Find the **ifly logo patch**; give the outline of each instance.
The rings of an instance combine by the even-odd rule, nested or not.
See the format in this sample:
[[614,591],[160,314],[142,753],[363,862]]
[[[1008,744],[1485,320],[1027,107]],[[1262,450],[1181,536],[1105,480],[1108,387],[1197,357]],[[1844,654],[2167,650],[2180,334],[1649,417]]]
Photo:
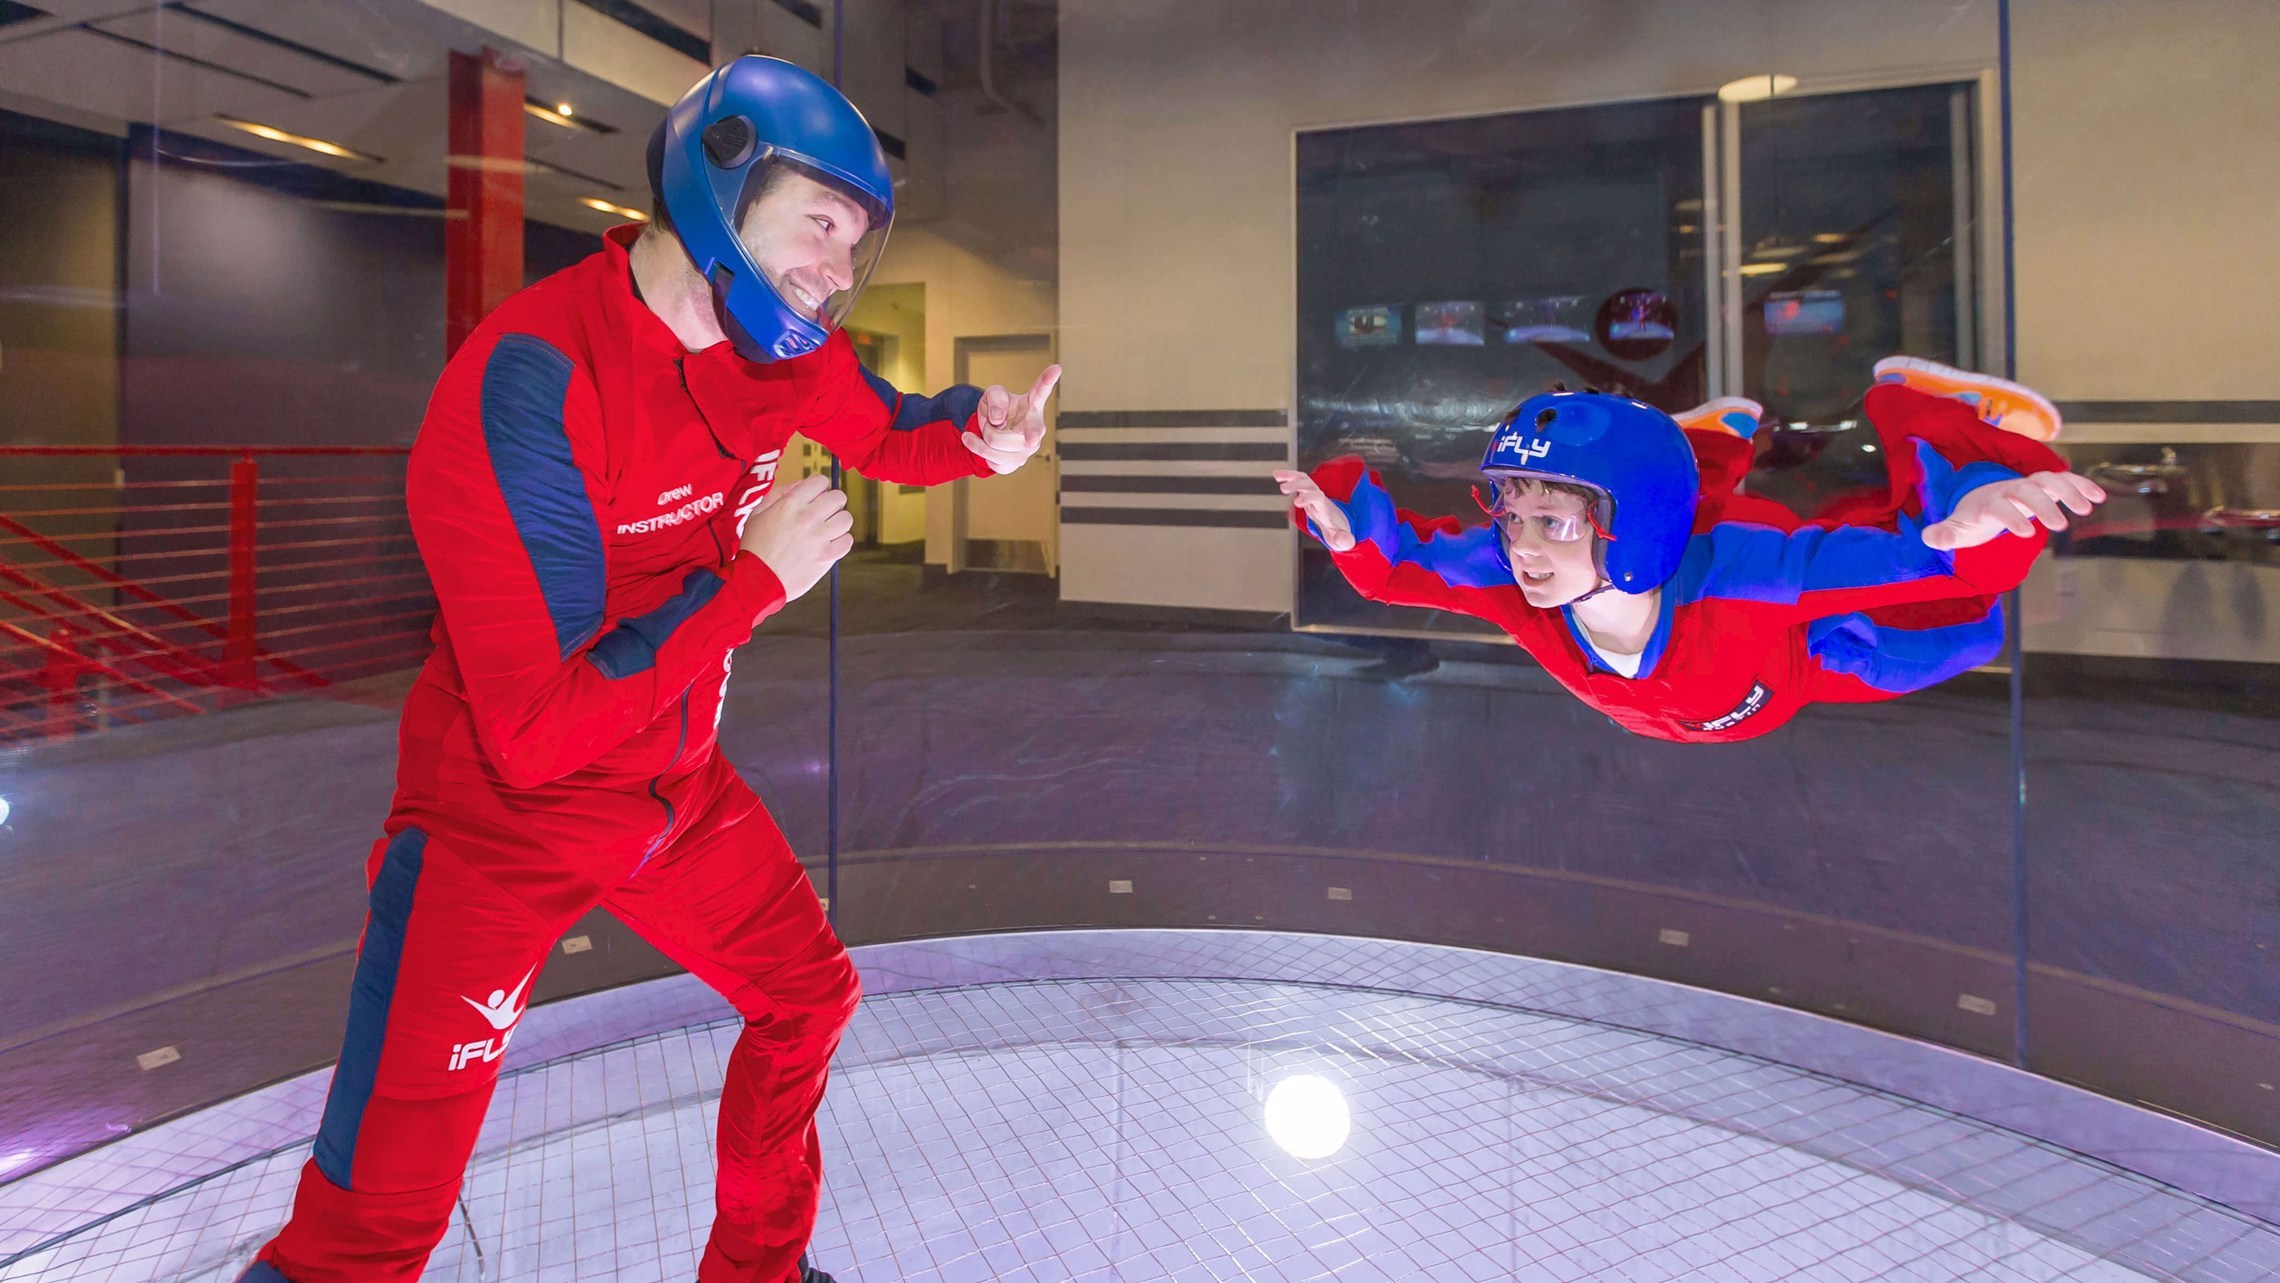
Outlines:
[[477,1012],[494,1033],[490,1038],[456,1044],[451,1049],[449,1070],[456,1071],[475,1063],[490,1063],[503,1056],[515,1026],[527,1006],[523,997],[535,973],[535,968],[511,991],[495,990],[482,1002],[462,996],[462,1001]]
[[1501,454],[1517,456],[1518,465],[1525,466],[1547,455],[1552,447],[1551,441],[1531,438],[1518,431],[1507,431],[1497,442],[1497,451]]

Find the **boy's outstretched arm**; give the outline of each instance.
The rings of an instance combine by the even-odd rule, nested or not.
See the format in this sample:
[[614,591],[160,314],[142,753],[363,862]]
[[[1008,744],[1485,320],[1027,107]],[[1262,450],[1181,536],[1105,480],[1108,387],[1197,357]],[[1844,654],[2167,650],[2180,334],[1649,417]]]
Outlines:
[[1389,604],[1447,609],[1475,615],[1486,615],[1490,595],[1517,592],[1494,525],[1466,528],[1454,518],[1429,519],[1397,508],[1379,478],[1358,457],[1346,456],[1320,465],[1313,473],[1278,469],[1274,474],[1280,488],[1293,499],[1293,522],[1322,541],[1343,575],[1363,597]]
[[2085,514],[2106,496],[2098,486],[2077,474],[2054,470],[2024,476],[1993,462],[1974,462],[1958,469],[1928,443],[1916,440],[1920,512],[1900,514],[1895,530],[1853,525],[1784,530],[1738,522],[1720,523],[1696,543],[1679,575],[1681,602],[1715,598],[1752,600],[1794,607],[1796,618],[1817,619],[1905,603],[1998,595],[2018,586],[2045,545],[2048,530],[2066,529],[2069,513]]

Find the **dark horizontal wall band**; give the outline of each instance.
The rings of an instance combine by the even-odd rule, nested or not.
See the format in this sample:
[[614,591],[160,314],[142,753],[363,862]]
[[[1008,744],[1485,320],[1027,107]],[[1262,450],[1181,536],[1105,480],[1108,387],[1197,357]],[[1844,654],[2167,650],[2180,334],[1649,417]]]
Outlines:
[[2280,423],[2280,400],[2201,400],[2197,401],[2060,401],[2055,403],[2064,418],[2077,423],[2157,423],[2244,424]]
[[1064,441],[1060,448],[1063,459],[1069,461],[1244,461],[1283,462],[1288,456],[1287,447],[1279,443],[1085,443]]
[[164,6],[169,10],[232,32],[252,40],[285,50],[383,84],[392,85],[403,83],[401,78],[389,72],[341,57],[221,16],[204,12],[194,7],[185,0],[172,0]]
[[1060,516],[1063,524],[1089,524],[1271,529],[1289,527],[1289,518],[1283,512],[1155,508],[1088,508],[1071,507],[1062,509]]
[[1289,425],[1285,412],[1279,409],[1246,410],[1078,411],[1064,411],[1058,416],[1057,427],[1063,428],[1283,427]]
[[1142,493],[1236,495],[1257,495],[1275,493],[1276,487],[1271,477],[1125,476],[1099,476],[1077,475],[1061,477],[1060,486],[1063,493]]
[[193,66],[284,93],[303,100],[311,99],[315,95],[306,90],[232,67],[89,24],[82,24],[79,29],[93,35],[146,51],[163,58]]
[[710,37],[692,31],[630,0],[578,0],[582,4],[709,67],[712,61]]

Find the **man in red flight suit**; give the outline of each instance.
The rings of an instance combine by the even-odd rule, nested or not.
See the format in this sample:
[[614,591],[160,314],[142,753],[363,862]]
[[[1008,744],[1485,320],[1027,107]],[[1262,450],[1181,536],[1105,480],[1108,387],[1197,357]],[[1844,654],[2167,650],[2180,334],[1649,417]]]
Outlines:
[[480,326],[443,372],[412,453],[407,488],[412,527],[439,598],[436,649],[406,701],[394,808],[367,865],[371,894],[342,1055],[290,1221],[245,1277],[299,1283],[416,1279],[446,1227],[500,1064],[542,961],[565,927],[599,904],[728,998],[746,1023],[727,1070],[719,1112],[718,1214],[697,1275],[706,1283],[826,1280],[804,1260],[821,1182],[815,1116],[832,1052],[859,999],[858,979],[785,839],[715,743],[731,652],[767,617],[815,585],[852,545],[845,499],[820,476],[772,491],[781,451],[797,431],[878,480],[922,485],[1013,470],[1039,447],[1055,366],[1024,396],[959,387],[933,399],[902,394],[864,371],[837,323],[863,281],[892,212],[892,183],[869,126],[834,88],[790,63],[747,56],[709,75],[676,106],[650,146],[658,223],[610,232],[601,253],[510,298]]

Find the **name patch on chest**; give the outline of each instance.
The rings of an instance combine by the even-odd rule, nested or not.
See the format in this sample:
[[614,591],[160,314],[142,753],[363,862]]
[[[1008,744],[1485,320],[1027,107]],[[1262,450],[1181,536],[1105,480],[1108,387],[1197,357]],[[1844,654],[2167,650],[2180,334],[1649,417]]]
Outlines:
[[[693,498],[673,510],[640,520],[621,523],[615,528],[618,535],[642,535],[678,526],[709,515],[720,510],[725,504],[725,494],[720,491],[711,494]],[[668,492],[667,502],[672,495]]]
[[1715,732],[1729,729],[1761,711],[1769,703],[1771,691],[1763,682],[1753,682],[1752,688],[1740,703],[1730,712],[1718,718],[1699,723],[1681,722],[1687,729],[1698,732]]

